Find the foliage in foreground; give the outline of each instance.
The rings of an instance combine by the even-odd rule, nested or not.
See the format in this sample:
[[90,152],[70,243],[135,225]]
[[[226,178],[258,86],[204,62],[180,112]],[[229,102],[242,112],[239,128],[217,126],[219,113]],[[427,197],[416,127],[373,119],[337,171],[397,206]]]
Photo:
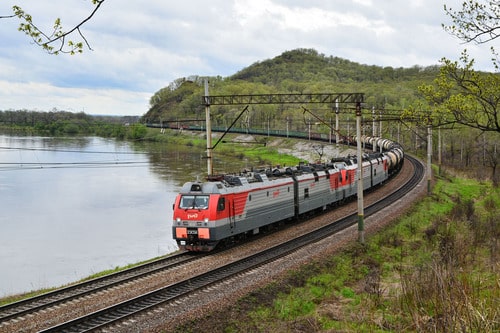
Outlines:
[[286,280],[275,283],[242,299],[231,309],[224,309],[219,312],[177,328],[178,332],[192,332],[202,330],[217,332],[237,332],[241,331],[264,332],[312,332],[325,331],[358,332],[434,332],[438,331],[491,332],[500,330],[500,292],[498,246],[498,239],[500,235],[500,190],[487,184],[468,180],[443,178],[437,182],[432,196],[426,198],[410,213],[393,226],[370,238],[365,246],[355,245],[340,254],[322,261],[311,263],[299,271],[290,273]]

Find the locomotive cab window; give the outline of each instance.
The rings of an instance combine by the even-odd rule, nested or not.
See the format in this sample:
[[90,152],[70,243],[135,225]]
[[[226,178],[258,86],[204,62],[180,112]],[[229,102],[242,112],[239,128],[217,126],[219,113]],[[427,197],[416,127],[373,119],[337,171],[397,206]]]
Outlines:
[[179,208],[184,209],[208,209],[208,205],[209,197],[208,195],[183,195],[180,201],[180,203]]

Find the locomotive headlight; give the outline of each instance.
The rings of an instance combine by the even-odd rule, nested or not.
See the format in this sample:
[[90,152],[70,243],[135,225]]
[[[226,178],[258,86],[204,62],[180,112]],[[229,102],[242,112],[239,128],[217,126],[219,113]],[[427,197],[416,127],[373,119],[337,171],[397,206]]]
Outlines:
[[209,218],[206,217],[204,220],[205,223],[209,222]]
[[179,225],[181,221],[181,218],[177,217],[179,218],[176,218],[176,220],[178,223]]

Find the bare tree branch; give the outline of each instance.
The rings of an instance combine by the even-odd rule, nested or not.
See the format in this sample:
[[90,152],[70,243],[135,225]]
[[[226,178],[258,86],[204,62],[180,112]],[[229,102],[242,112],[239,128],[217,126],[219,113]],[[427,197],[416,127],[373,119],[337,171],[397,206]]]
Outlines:
[[[31,15],[27,13],[19,6],[13,6],[14,15],[6,16],[0,16],[0,18],[11,18],[18,17],[21,21],[18,30],[23,32],[31,38],[35,44],[42,47],[47,53],[56,55],[60,53],[72,54],[81,53],[83,52],[84,44],[90,51],[92,47],[82,32],[81,27],[93,17],[105,1],[106,0],[90,0],[95,7],[89,16],[68,31],[63,31],[61,19],[57,18],[54,23],[54,29],[50,34],[43,31],[34,23]],[[70,39],[68,40],[72,34],[79,34],[81,41],[76,42]]]
[[500,0],[491,0],[481,4],[479,1],[468,0],[463,2],[461,10],[457,11],[444,5],[444,9],[447,15],[451,17],[453,25],[442,25],[445,30],[467,43],[472,42],[479,44],[483,44],[493,40],[500,36]]

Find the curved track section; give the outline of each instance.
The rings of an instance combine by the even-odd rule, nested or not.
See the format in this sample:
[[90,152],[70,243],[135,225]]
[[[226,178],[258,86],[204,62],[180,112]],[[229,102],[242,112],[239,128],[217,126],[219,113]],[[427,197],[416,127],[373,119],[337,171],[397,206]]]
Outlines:
[[[209,287],[263,265],[287,256],[307,245],[315,243],[352,225],[357,222],[357,214],[352,214],[347,217],[297,238],[213,270],[130,300],[57,326],[48,329],[42,332],[85,332],[101,328],[121,322],[155,307],[169,305],[195,292]],[[401,199],[419,184],[425,176],[425,167],[419,160],[407,156],[406,160],[414,165],[414,174],[408,182],[390,195],[365,208],[365,216],[369,216],[394,203]]]

